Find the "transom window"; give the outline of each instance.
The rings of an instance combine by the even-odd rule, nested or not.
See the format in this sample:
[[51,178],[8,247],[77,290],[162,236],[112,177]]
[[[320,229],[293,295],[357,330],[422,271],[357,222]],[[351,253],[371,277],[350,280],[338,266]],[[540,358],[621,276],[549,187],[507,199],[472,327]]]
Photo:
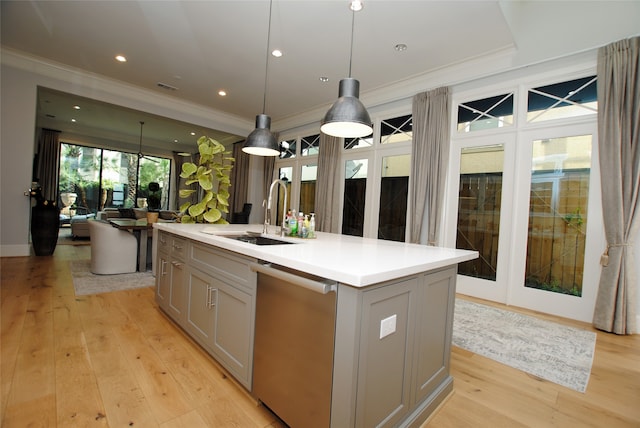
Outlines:
[[280,142],[280,152],[279,159],[296,158],[296,139],[292,139],[290,140],[285,140]]
[[528,96],[527,122],[535,122],[588,115],[597,114],[597,93],[596,76],[591,76],[583,78],[529,89]]
[[463,133],[481,130],[499,128],[513,125],[514,99],[513,93],[510,93],[458,104],[458,113],[457,128],[459,132]]
[[320,139],[320,135],[318,134],[313,135],[301,138],[301,156],[309,156],[316,155],[319,153]]
[[408,115],[399,117],[391,119],[383,120],[381,123],[381,144],[388,144],[408,142],[412,142],[412,115]]

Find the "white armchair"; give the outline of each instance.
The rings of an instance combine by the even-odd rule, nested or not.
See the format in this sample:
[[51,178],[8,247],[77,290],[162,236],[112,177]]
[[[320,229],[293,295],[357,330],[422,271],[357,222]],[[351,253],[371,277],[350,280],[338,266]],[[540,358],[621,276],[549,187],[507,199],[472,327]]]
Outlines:
[[88,220],[91,246],[91,272],[95,274],[115,274],[136,272],[138,251],[136,238],[132,233],[115,228],[106,222],[95,220]]

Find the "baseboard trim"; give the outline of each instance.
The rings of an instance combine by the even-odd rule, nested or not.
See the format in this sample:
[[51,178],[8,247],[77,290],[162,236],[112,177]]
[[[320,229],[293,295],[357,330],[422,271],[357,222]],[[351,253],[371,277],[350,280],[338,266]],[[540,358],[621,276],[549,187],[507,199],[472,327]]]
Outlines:
[[0,257],[22,257],[31,255],[31,246],[27,244],[26,245],[22,244],[23,245],[0,245]]

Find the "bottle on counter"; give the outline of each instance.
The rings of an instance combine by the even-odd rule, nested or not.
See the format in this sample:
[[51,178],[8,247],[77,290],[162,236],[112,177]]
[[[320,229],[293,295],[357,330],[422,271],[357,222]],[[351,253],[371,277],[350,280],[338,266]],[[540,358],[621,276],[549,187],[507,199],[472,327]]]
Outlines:
[[309,216],[305,214],[303,222],[303,226],[302,237],[304,238],[308,238],[309,236],[309,226],[310,228]]
[[309,224],[308,238],[315,238],[315,213],[311,213],[311,218]]
[[297,236],[297,224],[296,211],[297,210],[293,209],[291,210],[292,214],[289,220],[289,232],[290,236]]
[[303,212],[299,212],[298,214],[297,223],[297,233],[298,237],[302,237],[303,236],[304,220],[304,216]]

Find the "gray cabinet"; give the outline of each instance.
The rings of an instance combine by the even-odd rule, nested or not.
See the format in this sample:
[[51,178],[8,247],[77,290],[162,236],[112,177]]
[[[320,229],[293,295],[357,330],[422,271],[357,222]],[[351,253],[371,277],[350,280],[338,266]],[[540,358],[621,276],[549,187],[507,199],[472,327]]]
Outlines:
[[164,232],[159,233],[157,263],[159,267],[156,298],[161,308],[188,333],[247,389],[251,391],[255,310],[256,274],[250,270],[249,263],[256,260],[221,249],[179,238]]
[[333,377],[331,426],[380,427],[410,426],[425,419],[444,399],[452,390],[452,379],[449,372],[449,361],[455,292],[456,268],[452,267],[388,282],[361,289],[340,285],[338,291],[338,309],[336,322],[335,363]]
[[167,312],[171,317],[177,321],[182,319],[184,314],[186,299],[186,290],[184,284],[185,267],[184,256],[187,243],[185,240],[161,231],[158,235],[158,240],[157,263],[158,269],[156,281],[156,300],[161,308]]

